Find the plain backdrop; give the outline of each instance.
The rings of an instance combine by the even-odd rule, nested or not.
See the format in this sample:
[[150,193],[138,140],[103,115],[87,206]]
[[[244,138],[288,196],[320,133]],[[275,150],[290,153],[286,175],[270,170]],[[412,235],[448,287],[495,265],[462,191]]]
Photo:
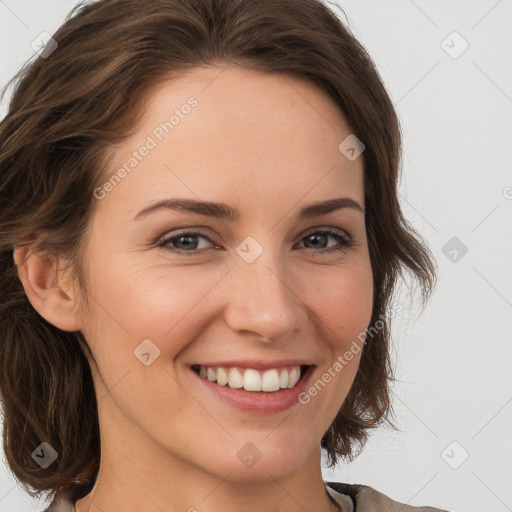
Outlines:
[[[375,431],[362,454],[351,464],[341,463],[334,470],[323,468],[324,480],[369,484],[398,501],[417,506],[430,505],[456,512],[512,511],[512,371],[512,269],[512,60],[509,53],[512,46],[512,0],[489,1],[405,0],[382,1],[350,0],[329,2],[373,57],[398,111],[405,141],[399,199],[407,217],[431,247],[438,265],[439,280],[435,293],[423,313],[419,310],[418,295],[411,301],[404,286],[401,301],[405,308],[393,325],[393,351],[398,381],[394,388],[394,406],[400,433],[384,428]],[[33,53],[31,43],[42,31],[54,33],[76,1],[71,0],[47,1],[0,0],[0,83],[1,87]],[[29,499],[1,459],[0,464],[0,512],[42,511],[46,504]]]

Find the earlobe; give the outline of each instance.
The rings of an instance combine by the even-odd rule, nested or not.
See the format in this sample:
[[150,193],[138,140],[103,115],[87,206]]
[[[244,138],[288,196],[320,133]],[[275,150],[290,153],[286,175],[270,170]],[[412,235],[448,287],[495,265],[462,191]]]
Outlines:
[[21,247],[14,250],[14,261],[18,270],[18,275],[27,296],[35,310],[50,323],[65,331],[76,331],[80,329],[79,317],[77,313],[77,298],[72,292],[64,290],[59,283],[59,263],[56,257],[39,253],[28,254],[29,247]]

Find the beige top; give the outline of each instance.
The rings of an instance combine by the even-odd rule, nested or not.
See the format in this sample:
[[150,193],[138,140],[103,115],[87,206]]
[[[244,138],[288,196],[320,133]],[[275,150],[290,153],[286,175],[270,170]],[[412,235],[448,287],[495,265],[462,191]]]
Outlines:
[[[443,509],[425,506],[419,507],[410,506],[393,500],[389,497],[368,486],[357,484],[350,484],[331,482],[325,482],[327,493],[340,508],[340,512],[450,512]],[[42,512],[76,512],[74,504],[82,496],[77,496],[75,492],[69,491],[61,496],[56,496],[50,505]]]

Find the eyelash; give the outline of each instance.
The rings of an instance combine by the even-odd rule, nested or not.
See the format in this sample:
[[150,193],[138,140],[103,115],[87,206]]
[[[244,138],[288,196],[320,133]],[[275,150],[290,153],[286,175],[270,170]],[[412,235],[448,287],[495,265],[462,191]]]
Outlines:
[[[314,257],[315,256],[321,253],[331,253],[339,251],[347,251],[351,248],[356,245],[355,241],[347,235],[337,231],[331,230],[317,230],[309,233],[304,236],[301,241],[310,236],[316,234],[320,234],[330,236],[336,239],[342,246],[325,249],[310,249]],[[172,241],[177,240],[183,237],[201,237],[211,241],[209,238],[201,233],[195,232],[184,232],[172,237],[169,237],[157,242],[157,246],[165,249],[179,255],[192,256],[204,253],[207,249],[187,251],[179,249],[167,247]]]

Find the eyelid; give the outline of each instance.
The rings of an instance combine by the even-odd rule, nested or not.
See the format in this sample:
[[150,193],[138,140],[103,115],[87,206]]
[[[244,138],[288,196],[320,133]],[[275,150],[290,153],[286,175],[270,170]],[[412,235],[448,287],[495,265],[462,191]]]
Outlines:
[[[191,234],[198,235],[211,239],[211,238],[219,235],[209,228],[202,226],[198,226],[196,227],[191,227],[179,228],[172,230],[167,231],[162,235],[158,237],[155,243],[157,244],[164,241],[177,237],[181,235]],[[205,230],[205,232],[201,232],[201,230]]]
[[344,236],[351,239],[353,238],[347,230],[341,228],[326,226],[319,226],[321,227],[316,227],[310,228],[304,232],[301,236],[303,237],[308,235],[308,234],[325,231],[334,232],[338,234],[342,234]]

